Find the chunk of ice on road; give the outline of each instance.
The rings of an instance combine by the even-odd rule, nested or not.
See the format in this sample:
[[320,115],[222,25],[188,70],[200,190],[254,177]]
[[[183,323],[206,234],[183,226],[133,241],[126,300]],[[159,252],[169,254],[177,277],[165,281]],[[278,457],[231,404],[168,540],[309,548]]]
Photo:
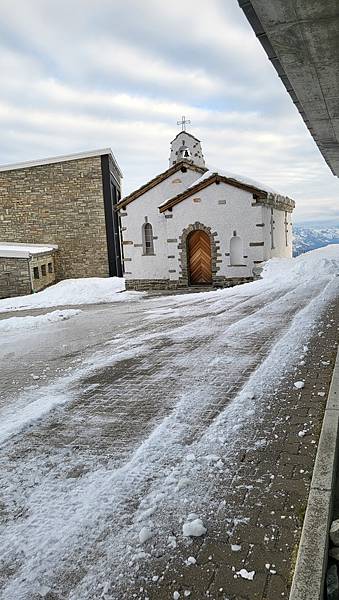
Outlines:
[[179,600],[180,596],[180,593],[177,591],[176,590],[173,594],[173,600]]
[[42,585],[39,587],[38,594],[41,598],[45,598],[49,593],[51,590],[50,586]]
[[300,437],[304,437],[307,433],[307,430],[302,430],[298,432],[298,436]]
[[176,538],[175,536],[169,536],[167,540],[167,543],[168,547],[175,549],[177,545]]
[[147,527],[143,527],[140,531],[139,534],[139,540],[141,544],[142,544],[149,540],[153,535],[152,531]]
[[202,521],[199,517],[195,519],[184,523],[183,528],[183,535],[186,537],[199,537],[205,534],[207,530],[204,526]]
[[204,457],[205,460],[211,463],[214,462],[218,462],[220,460],[220,456],[212,454],[209,454]]
[[188,486],[190,482],[189,478],[185,477],[180,478],[177,485],[177,489],[180,490]]
[[186,565],[192,565],[196,564],[196,560],[195,557],[191,556],[189,557],[188,557],[186,561],[185,560]]
[[186,457],[186,460],[189,461],[194,461],[196,458],[194,454],[193,453],[189,453]]
[[294,382],[294,387],[298,389],[302,389],[304,387],[305,383],[304,381],[298,381]]
[[195,513],[192,512],[187,515],[186,521],[192,521],[200,517],[199,516],[199,515]]
[[234,552],[237,552],[241,550],[241,545],[236,544],[232,544],[231,546],[231,550]]
[[239,571],[236,572],[236,574],[243,578],[248,580],[253,581],[255,575],[255,571],[251,571],[249,572],[244,568]]

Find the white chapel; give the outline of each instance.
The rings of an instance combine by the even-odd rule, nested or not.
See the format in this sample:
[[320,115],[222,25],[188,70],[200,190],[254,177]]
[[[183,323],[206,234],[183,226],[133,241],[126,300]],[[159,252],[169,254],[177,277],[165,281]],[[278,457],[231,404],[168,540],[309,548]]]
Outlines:
[[249,178],[207,167],[199,140],[185,130],[185,121],[183,117],[183,128],[171,143],[169,166],[166,170],[120,201],[118,206],[121,223],[126,289],[173,289],[194,286],[226,287],[253,279],[253,268],[272,257],[292,257],[292,231],[291,214],[295,205],[294,201]]

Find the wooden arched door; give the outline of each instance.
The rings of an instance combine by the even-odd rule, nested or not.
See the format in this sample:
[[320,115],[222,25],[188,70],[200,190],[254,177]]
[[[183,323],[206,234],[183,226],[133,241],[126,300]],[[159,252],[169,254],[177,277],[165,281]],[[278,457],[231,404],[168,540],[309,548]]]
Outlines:
[[189,281],[190,285],[197,285],[212,284],[212,271],[211,248],[210,238],[204,231],[200,230],[192,231],[188,238],[188,259]]

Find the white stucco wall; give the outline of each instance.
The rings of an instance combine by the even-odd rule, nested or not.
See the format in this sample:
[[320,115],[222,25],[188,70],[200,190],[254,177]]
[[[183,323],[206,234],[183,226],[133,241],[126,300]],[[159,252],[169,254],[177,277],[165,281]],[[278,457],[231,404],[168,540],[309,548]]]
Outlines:
[[[166,232],[167,220],[164,215],[159,213],[158,207],[168,198],[172,197],[182,192],[201,176],[201,173],[189,169],[184,173],[179,171],[151,189],[143,195],[132,202],[120,211],[121,215],[125,272],[126,279],[168,279],[167,241],[168,237]],[[145,216],[152,226],[154,239],[154,256],[144,256],[142,244],[142,227],[145,222]],[[125,212],[128,216],[123,216]]]
[[[173,207],[173,218],[167,220],[167,237],[171,239],[175,238],[179,240],[183,230],[195,222],[199,222],[212,229],[212,233],[217,233],[216,239],[220,244],[219,269],[217,275],[230,278],[243,276],[247,277],[252,276],[253,260],[263,260],[263,246],[251,247],[250,242],[263,242],[263,228],[257,227],[255,223],[261,223],[262,208],[258,206],[252,206],[253,200],[252,194],[241,189],[222,183],[218,185],[215,183]],[[234,230],[241,237],[243,244],[243,266],[230,266],[230,243]],[[179,251],[176,244],[168,244],[168,255],[174,254],[175,258],[169,260],[169,270],[177,269],[175,274],[171,273],[171,279],[179,279]]]
[[[274,256],[292,256],[291,213],[287,213],[288,229],[288,245],[286,245],[285,226],[285,211],[273,209],[274,229],[274,248],[271,248],[271,208],[263,205],[254,205],[253,194],[222,182],[219,185],[215,183],[179,203],[170,211],[160,213],[158,207],[166,199],[176,195],[185,189],[199,177],[198,173],[189,170],[185,173],[177,173],[155,187],[126,207],[127,216],[122,217],[124,249],[126,279],[165,279],[178,280],[180,276],[180,259],[181,251],[178,247],[183,230],[197,222],[201,223],[206,227],[210,227],[220,248],[217,276],[222,276],[228,278],[251,277],[253,268],[256,264]],[[143,256],[142,229],[146,217],[153,227],[154,243],[154,256]],[[230,243],[234,230],[243,242],[243,255],[242,266],[232,266],[230,258]]]
[[[265,247],[264,258],[266,260],[273,257],[292,257],[292,214],[289,212],[273,208],[273,247],[272,247],[271,224],[272,213],[270,207],[263,206],[263,222],[265,223],[264,232]],[[284,223],[286,219],[287,225]]]

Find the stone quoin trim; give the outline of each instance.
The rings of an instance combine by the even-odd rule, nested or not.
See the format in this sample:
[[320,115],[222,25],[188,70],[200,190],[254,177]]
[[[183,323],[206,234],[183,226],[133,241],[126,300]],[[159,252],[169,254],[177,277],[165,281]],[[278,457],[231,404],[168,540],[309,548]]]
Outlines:
[[271,194],[267,194],[266,197],[259,198],[255,198],[255,200],[252,204],[252,206],[260,206],[262,205],[277,209],[278,210],[283,210],[292,213],[295,207],[295,202],[290,198],[278,195]]
[[217,263],[221,253],[219,252],[220,242],[216,239],[218,235],[216,231],[212,233],[211,228],[206,226],[199,222],[195,222],[184,229],[180,237],[180,242],[177,248],[180,250],[179,257],[179,265],[180,269],[179,274],[179,280],[182,285],[189,286],[189,280],[188,253],[187,245],[188,237],[191,232],[198,230],[205,232],[209,237],[211,246],[212,276],[212,285],[218,282],[217,273],[221,267]]
[[264,242],[250,242],[249,245],[251,247],[264,246]]

